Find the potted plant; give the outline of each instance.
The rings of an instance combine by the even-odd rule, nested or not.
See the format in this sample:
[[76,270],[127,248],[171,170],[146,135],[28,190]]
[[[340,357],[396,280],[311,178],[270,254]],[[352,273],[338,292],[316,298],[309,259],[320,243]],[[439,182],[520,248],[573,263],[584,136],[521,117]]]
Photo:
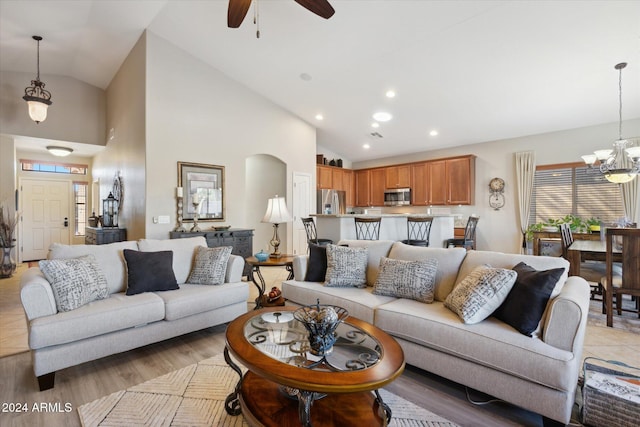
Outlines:
[[16,269],[16,264],[12,257],[12,250],[15,245],[15,240],[14,235],[17,223],[17,213],[12,212],[4,206],[0,206],[0,249],[1,253],[0,268],[0,278],[4,278],[11,277]]

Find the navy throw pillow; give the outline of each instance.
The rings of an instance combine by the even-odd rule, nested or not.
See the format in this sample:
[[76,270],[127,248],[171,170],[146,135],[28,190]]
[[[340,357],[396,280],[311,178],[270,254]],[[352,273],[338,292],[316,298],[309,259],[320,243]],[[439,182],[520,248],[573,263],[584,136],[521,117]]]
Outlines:
[[126,263],[128,281],[127,286],[126,295],[133,295],[146,292],[174,290],[179,288],[172,266],[173,260],[173,251],[145,252],[127,249],[123,250]]

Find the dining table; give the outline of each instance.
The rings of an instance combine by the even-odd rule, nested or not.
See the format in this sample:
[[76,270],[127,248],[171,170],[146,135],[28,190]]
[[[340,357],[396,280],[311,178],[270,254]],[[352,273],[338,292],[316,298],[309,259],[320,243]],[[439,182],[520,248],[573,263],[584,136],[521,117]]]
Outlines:
[[[580,266],[582,262],[590,260],[604,262],[606,261],[606,242],[601,240],[575,240],[567,249],[567,257],[570,264],[569,276],[580,276]],[[613,262],[622,262],[622,255],[621,250],[614,247],[612,251],[613,258]]]

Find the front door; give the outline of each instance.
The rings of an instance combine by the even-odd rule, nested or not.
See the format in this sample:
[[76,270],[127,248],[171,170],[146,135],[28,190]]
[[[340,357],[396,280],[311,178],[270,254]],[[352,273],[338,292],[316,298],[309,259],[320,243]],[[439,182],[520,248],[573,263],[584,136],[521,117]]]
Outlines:
[[71,217],[70,212],[70,206],[71,182],[54,180],[39,180],[23,178],[20,185],[21,191],[21,237],[22,261],[46,259],[50,244],[54,243],[69,244],[70,240],[70,234],[69,221]]
[[305,229],[300,218],[308,217],[311,209],[311,178],[310,174],[294,172],[293,181],[293,199],[292,203],[293,217],[293,255],[303,255],[307,253],[307,239]]

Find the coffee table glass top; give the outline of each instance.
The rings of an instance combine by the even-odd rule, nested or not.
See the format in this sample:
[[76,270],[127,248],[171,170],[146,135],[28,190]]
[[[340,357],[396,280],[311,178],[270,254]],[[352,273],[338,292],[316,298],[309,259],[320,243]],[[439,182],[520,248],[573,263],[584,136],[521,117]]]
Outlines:
[[367,369],[377,364],[382,357],[381,346],[378,341],[361,329],[353,325],[343,322],[336,329],[337,339],[331,352],[323,357],[314,355],[309,352],[308,332],[301,323],[294,319],[292,311],[273,311],[265,313],[258,314],[247,321],[244,326],[244,335],[248,342],[267,356],[286,364],[322,371],[350,371]]

